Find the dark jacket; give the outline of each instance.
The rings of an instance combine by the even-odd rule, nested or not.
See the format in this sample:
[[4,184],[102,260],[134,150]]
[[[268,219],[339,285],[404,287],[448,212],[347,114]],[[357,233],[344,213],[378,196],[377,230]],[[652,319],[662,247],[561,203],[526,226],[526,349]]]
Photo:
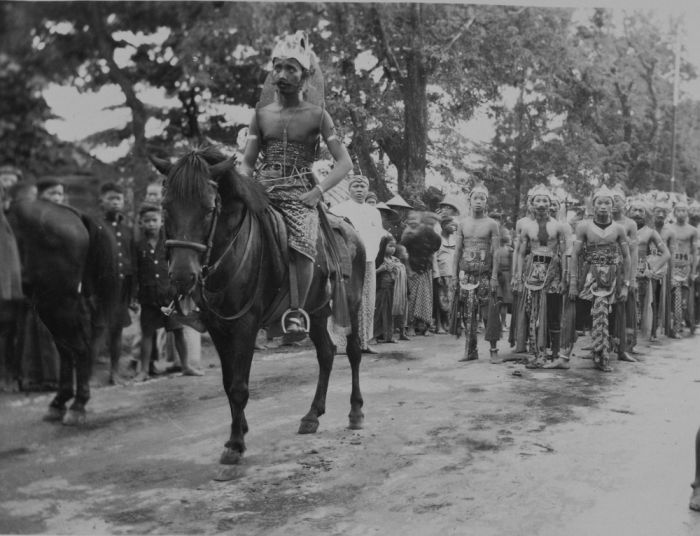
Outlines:
[[175,294],[169,280],[164,237],[161,232],[154,249],[146,237],[142,237],[139,241],[136,248],[136,275],[138,289],[137,294],[138,300],[141,305],[168,306]]

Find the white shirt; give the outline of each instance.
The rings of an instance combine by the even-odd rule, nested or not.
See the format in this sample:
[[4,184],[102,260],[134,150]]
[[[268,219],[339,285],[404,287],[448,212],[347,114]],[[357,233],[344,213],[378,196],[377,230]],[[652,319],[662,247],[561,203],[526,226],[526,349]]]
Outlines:
[[329,211],[339,216],[347,218],[355,228],[364,244],[366,252],[366,260],[373,263],[378,253],[380,241],[385,232],[382,224],[381,215],[378,209],[371,205],[364,203],[358,203],[351,199],[329,208]]

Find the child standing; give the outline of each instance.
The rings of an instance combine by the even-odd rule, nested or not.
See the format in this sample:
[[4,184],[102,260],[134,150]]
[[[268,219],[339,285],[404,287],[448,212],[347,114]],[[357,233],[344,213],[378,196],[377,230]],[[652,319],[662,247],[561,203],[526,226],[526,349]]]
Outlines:
[[377,283],[376,292],[376,300],[374,320],[374,335],[378,341],[390,343],[397,342],[393,339],[394,323],[393,313],[394,297],[394,289],[398,270],[401,263],[398,258],[394,256],[396,249],[396,242],[393,236],[387,234],[381,238],[378,254],[375,261]]
[[169,281],[164,237],[161,231],[162,224],[161,209],[156,205],[143,204],[139,211],[139,217],[143,236],[138,241],[136,259],[138,292],[137,294],[141,307],[140,321],[142,334],[140,353],[140,371],[134,379],[139,382],[148,379],[154,337],[157,329],[162,328],[173,333],[175,346],[179,355],[182,366],[182,375],[201,376],[202,372],[191,367],[188,363],[187,347],[183,333],[183,326],[162,312],[161,308],[169,305],[175,296]]

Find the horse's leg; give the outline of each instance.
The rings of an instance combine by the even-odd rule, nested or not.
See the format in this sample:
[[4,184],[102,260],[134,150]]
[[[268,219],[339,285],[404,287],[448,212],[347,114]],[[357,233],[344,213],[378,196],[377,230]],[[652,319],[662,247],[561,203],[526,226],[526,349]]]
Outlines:
[[90,380],[92,373],[92,362],[90,348],[89,325],[90,320],[86,305],[81,299],[78,313],[75,317],[73,335],[70,340],[71,350],[75,360],[76,393],[75,398],[63,420],[63,425],[80,425],[85,423],[86,417],[85,407],[90,398]]
[[364,413],[362,412],[363,400],[360,389],[359,378],[359,372],[362,355],[357,315],[355,314],[351,323],[352,330],[347,339],[346,351],[351,368],[352,380],[352,387],[350,400],[351,408],[349,415],[349,423],[348,427],[351,429],[362,429],[364,422]]
[[248,384],[257,331],[252,323],[246,323],[239,321],[235,328],[236,336],[232,336],[233,330],[210,330],[210,335],[215,346],[221,362],[223,387],[228,397],[232,419],[230,437],[220,458],[220,464],[231,465],[239,463],[246,448],[243,436],[249,431],[244,411],[249,397],[249,389]]
[[316,353],[319,366],[319,373],[316,392],[310,408],[306,415],[302,417],[298,433],[303,434],[315,433],[317,431],[319,424],[318,418],[325,413],[326,398],[330,376],[333,364],[335,349],[332,341],[327,329],[327,323],[328,315],[313,315],[311,318],[311,327],[309,335],[316,348]]

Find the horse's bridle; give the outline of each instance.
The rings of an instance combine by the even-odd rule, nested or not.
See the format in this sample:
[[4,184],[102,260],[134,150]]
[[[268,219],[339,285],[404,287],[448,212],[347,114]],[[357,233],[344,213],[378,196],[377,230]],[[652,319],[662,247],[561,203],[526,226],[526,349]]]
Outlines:
[[213,186],[216,192],[215,203],[212,216],[212,220],[205,244],[189,241],[173,239],[169,239],[165,241],[165,245],[166,249],[182,248],[195,250],[203,256],[202,263],[202,271],[204,278],[210,271],[209,263],[215,234],[221,209],[221,199],[218,190],[218,183],[210,179],[209,184]]

